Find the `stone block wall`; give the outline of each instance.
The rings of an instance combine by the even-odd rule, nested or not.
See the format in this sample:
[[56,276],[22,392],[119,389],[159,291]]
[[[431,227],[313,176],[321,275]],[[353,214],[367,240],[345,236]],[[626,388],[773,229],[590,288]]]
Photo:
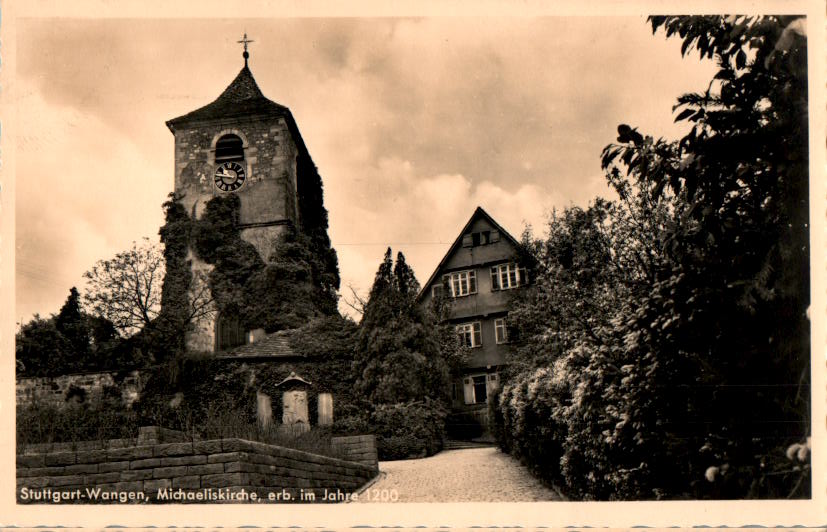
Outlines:
[[363,464],[374,469],[378,469],[378,457],[375,439],[375,435],[359,435],[355,436],[337,437],[332,438],[332,444],[335,450],[347,460]]
[[297,211],[296,184],[296,160],[298,149],[284,117],[272,118],[267,117],[238,119],[230,126],[220,121],[177,130],[175,134],[175,192],[183,196],[182,203],[191,216],[200,217],[207,202],[217,193],[214,184],[215,160],[215,144],[222,135],[231,134],[239,136],[244,143],[244,160],[247,176],[244,184],[235,192],[242,202],[240,224],[264,223],[279,220],[296,220]]
[[[224,135],[232,134],[242,138],[247,177],[243,185],[234,193],[240,200],[239,221],[242,239],[254,246],[263,260],[267,262],[274,249],[274,244],[287,225],[298,221],[297,168],[298,147],[285,117],[246,117],[236,119],[230,124],[222,120],[199,124],[175,131],[175,172],[174,189],[187,213],[194,219],[200,219],[208,202],[220,193],[214,184],[216,142]],[[188,349],[196,351],[215,351],[215,333],[217,313],[212,311],[195,322],[193,330],[187,334],[186,343]],[[187,295],[192,299],[199,291],[199,287],[192,285]],[[202,262],[193,261],[193,271],[204,270]]]
[[103,392],[104,387],[111,386],[120,388],[123,401],[128,405],[137,399],[143,387],[144,382],[141,373],[136,370],[130,372],[123,378],[119,380],[117,372],[102,372],[69,374],[56,377],[38,377],[18,378],[16,384],[16,399],[18,405],[24,405],[36,400],[59,406],[66,403],[67,395],[70,388],[75,387],[85,391],[87,399],[91,400],[99,397]]
[[360,463],[317,455],[292,449],[234,438],[230,439],[144,445],[116,448],[21,454],[17,455],[17,502],[22,503],[183,503],[258,502],[338,502],[356,492],[377,474],[377,469]]

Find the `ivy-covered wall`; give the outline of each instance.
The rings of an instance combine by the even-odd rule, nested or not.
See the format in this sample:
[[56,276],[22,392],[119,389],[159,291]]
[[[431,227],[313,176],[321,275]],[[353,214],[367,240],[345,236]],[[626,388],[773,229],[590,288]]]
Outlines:
[[[278,237],[274,238],[267,257],[262,257],[256,247],[242,238],[240,223],[241,200],[234,194],[216,196],[208,202],[201,217],[195,220],[189,216],[179,198],[174,196],[165,204],[166,222],[160,233],[164,244],[167,269],[162,298],[162,311],[158,321],[159,342],[171,353],[179,353],[199,343],[185,340],[194,332],[199,307],[197,282],[207,282],[209,289],[206,295],[212,299],[210,319],[217,314],[237,319],[243,330],[263,329],[268,332],[299,327],[315,317],[337,315],[337,292],[339,285],[338,262],[327,235],[327,213],[321,205],[321,181],[315,172],[317,183],[307,185],[305,193],[314,197],[302,203],[310,234],[292,225],[285,226]],[[209,265],[203,270],[206,279],[199,279],[193,275],[194,259]],[[211,350],[205,345],[199,350]]]
[[273,418],[277,423],[281,421],[281,398],[283,390],[275,387],[293,372],[312,384],[307,395],[311,425],[317,424],[317,394],[326,392],[332,394],[334,403],[334,419],[361,407],[358,396],[353,391],[354,382],[353,363],[356,340],[356,324],[337,316],[319,318],[289,334],[288,340],[294,356],[290,358],[252,361],[219,359],[209,356],[185,355],[171,361],[150,375],[135,406],[141,422],[181,430],[208,433],[212,427],[235,420],[253,424],[256,419],[256,393],[260,391],[271,397]]

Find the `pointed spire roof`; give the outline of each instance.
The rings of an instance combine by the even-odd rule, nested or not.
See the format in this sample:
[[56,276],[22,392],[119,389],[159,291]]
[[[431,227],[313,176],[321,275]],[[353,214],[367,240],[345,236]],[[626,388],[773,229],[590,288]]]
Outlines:
[[169,129],[173,132],[194,123],[225,119],[232,119],[251,116],[266,116],[275,117],[282,116],[291,118],[289,109],[266,98],[259,88],[246,63],[237,76],[215,101],[194,111],[166,122]]

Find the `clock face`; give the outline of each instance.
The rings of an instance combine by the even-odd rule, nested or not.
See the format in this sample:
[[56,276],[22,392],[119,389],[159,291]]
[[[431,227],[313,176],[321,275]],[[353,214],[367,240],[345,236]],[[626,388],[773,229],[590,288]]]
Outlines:
[[225,192],[231,192],[240,188],[243,184],[246,178],[246,174],[242,165],[236,162],[225,162],[218,165],[214,175],[214,182],[217,188]]

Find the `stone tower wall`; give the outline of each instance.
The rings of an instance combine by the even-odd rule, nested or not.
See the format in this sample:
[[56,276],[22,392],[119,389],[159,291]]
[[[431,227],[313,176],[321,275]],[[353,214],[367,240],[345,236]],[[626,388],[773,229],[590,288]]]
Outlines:
[[[224,134],[236,134],[243,140],[246,171],[246,180],[242,187],[234,192],[240,200],[241,237],[255,247],[263,260],[267,261],[272,253],[274,244],[288,223],[298,223],[297,181],[297,147],[284,118],[251,119],[234,119],[231,124],[224,121],[195,125],[175,132],[175,193],[182,197],[181,203],[193,219],[201,218],[208,201],[219,194],[228,194],[215,188],[213,178],[215,167],[215,144]],[[214,349],[216,312],[212,312],[194,323],[186,342],[188,350],[209,351]],[[194,282],[206,278],[211,268],[191,253],[194,277]],[[198,287],[193,284],[188,297],[193,298]]]
[[[234,121],[232,125],[221,123],[199,125],[175,132],[175,192],[183,196],[182,203],[191,216],[200,217],[208,201],[218,194],[226,194],[214,187],[213,178],[215,167],[215,142],[225,134],[234,133],[243,139],[247,177],[243,186],[235,192],[241,200],[241,225],[256,225],[288,221],[296,223],[298,218],[296,161],[298,150],[284,118],[250,119]],[[251,244],[258,246],[262,240],[258,232]],[[266,260],[269,250],[259,249],[260,254]],[[280,229],[273,229],[274,237],[279,233]]]

